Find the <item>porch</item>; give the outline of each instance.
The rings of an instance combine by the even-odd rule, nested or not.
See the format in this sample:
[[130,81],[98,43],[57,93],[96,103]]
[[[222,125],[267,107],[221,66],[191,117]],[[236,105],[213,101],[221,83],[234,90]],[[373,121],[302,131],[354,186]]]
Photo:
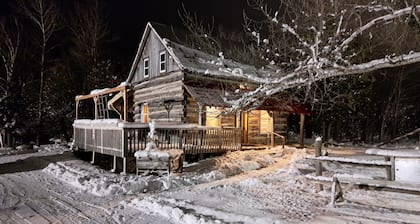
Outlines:
[[[115,169],[116,158],[119,157],[123,159],[123,172],[126,173],[127,157],[133,157],[136,151],[143,150],[146,146],[149,129],[148,124],[131,122],[126,122],[116,119],[105,119],[101,120],[75,120],[73,125],[74,131],[74,147],[93,152],[93,158],[92,162],[94,162],[95,153],[109,155],[114,157],[114,171]],[[187,124],[168,124],[156,123],[156,131],[158,138],[158,148],[163,150],[170,149],[182,149],[185,155],[194,155],[212,153],[221,153],[229,151],[241,150],[242,131],[238,128],[213,128]]]

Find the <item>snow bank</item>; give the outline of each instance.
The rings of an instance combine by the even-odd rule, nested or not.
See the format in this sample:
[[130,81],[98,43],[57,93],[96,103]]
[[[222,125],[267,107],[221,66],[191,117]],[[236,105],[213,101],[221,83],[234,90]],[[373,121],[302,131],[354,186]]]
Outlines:
[[147,197],[143,199],[135,199],[127,204],[123,203],[123,204],[152,215],[158,215],[164,217],[174,223],[187,224],[196,224],[219,223],[229,223],[233,222],[238,223],[253,223],[266,224],[264,223],[276,224],[287,223],[282,221],[263,217],[256,217],[224,211],[218,208],[204,206],[195,204],[191,201],[185,200],[170,199],[157,197]]
[[139,176],[125,176],[117,174],[108,173],[83,162],[74,160],[74,161],[59,162],[50,164],[42,171],[50,174],[58,179],[71,185],[79,189],[84,192],[90,193],[99,196],[104,196],[126,194],[131,194],[142,193],[150,191],[166,190],[170,184],[171,179],[166,177],[149,176],[145,177]]
[[[274,158],[270,155],[254,151],[239,151],[230,153],[225,156],[212,158],[208,160],[215,164],[206,166],[206,169],[199,172],[186,172],[177,175],[161,176],[140,176],[130,175],[124,176],[117,174],[111,173],[95,167],[88,163],[82,161],[74,160],[49,164],[43,171],[50,174],[61,181],[68,183],[84,192],[90,193],[99,196],[142,193],[152,191],[162,191],[175,188],[210,182],[226,178],[235,175],[269,166],[275,162]],[[166,157],[171,155],[165,152],[155,151],[141,151],[136,154],[145,154],[154,156],[158,158]],[[196,166],[200,166],[199,162]]]

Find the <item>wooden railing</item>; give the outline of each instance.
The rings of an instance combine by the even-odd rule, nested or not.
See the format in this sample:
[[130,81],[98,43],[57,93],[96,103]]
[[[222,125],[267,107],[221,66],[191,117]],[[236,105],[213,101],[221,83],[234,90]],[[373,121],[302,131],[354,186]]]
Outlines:
[[123,129],[118,127],[101,127],[101,128],[93,126],[92,127],[80,125],[74,125],[74,146],[80,148],[84,149],[87,151],[92,151],[97,152],[103,154],[111,155],[121,157],[126,157],[126,154],[124,153],[123,136]]
[[[191,128],[181,127],[165,127],[156,127],[157,143],[158,149],[182,149],[185,154],[215,153],[239,150],[241,149],[241,129],[231,128],[233,129],[215,128],[201,128],[195,127]],[[137,151],[142,150],[146,147],[148,128],[141,128],[124,128],[125,136],[127,136],[125,145],[128,155],[132,154]]]
[[271,147],[274,147],[275,145],[275,137],[276,137],[282,140],[282,148],[284,148],[286,141],[286,137],[275,132],[268,132],[268,135],[270,135],[270,139]]
[[[148,124],[134,123],[123,123],[103,125],[90,124],[78,122],[74,124],[74,146],[80,148],[90,151],[121,157],[125,157],[132,156],[135,152],[146,148],[147,136],[149,129]],[[242,136],[241,129],[233,128],[214,128],[202,127],[194,125],[156,125],[157,144],[159,149],[183,149],[185,154],[195,154],[216,153],[239,150],[241,149],[241,140]]]

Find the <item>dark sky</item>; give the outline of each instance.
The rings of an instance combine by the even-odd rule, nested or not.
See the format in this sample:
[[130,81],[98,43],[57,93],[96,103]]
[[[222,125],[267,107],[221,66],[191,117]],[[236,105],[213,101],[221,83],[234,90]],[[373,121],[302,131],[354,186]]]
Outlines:
[[[136,45],[140,39],[145,26],[148,21],[152,21],[177,26],[181,26],[181,20],[179,16],[179,11],[182,11],[182,4],[190,13],[195,13],[206,22],[211,22],[214,17],[216,27],[222,25],[224,29],[231,30],[238,30],[242,29],[242,12],[247,5],[246,0],[213,0],[209,1],[193,0],[150,0],[146,1],[132,0],[123,1],[111,0],[107,0],[110,15],[111,29],[117,34],[119,41],[128,44],[127,47],[131,47],[134,41]],[[121,47],[126,47],[122,44]]]
[[[223,26],[224,30],[242,30],[242,14],[244,9],[248,10],[246,0],[210,0],[206,1],[198,0],[109,0],[100,0],[106,7],[109,15],[108,17],[113,38],[111,47],[113,52],[123,54],[129,58],[134,57],[135,52],[146,24],[148,21],[152,21],[177,26],[182,26],[179,11],[182,11],[182,5],[184,5],[185,9],[192,13],[196,13],[199,18],[206,22],[211,22],[214,16],[215,27]],[[0,19],[5,17],[11,10],[8,4],[16,2],[13,0],[0,0]],[[64,5],[70,4],[75,0],[60,0]],[[87,0],[78,0],[82,2]]]

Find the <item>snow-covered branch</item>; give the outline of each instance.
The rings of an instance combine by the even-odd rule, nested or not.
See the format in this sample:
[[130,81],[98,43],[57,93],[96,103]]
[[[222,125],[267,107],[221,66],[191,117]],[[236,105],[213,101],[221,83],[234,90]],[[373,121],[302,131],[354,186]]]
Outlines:
[[[416,23],[420,9],[420,5],[401,5],[392,0],[374,1],[360,1],[356,3],[345,3],[341,1],[291,0],[280,0],[278,9],[271,9],[265,0],[253,0],[252,8],[259,10],[266,19],[263,21],[259,21],[254,25],[247,20],[247,27],[256,27],[262,24],[266,26],[260,28],[260,39],[266,40],[261,47],[261,57],[272,65],[279,66],[278,73],[262,77],[244,74],[251,81],[261,86],[252,92],[247,93],[239,101],[235,102],[236,107],[246,106],[255,107],[265,98],[276,93],[294,88],[299,89],[306,88],[311,91],[322,90],[329,91],[328,87],[321,88],[315,85],[328,85],[328,83],[319,81],[341,76],[369,73],[377,70],[402,66],[420,62],[420,49],[413,42],[419,39]],[[251,32],[255,30],[247,29]]]
[[417,12],[420,12],[420,6],[417,6],[413,7],[409,7],[395,11],[392,13],[381,16],[373,19],[364,25],[359,28],[354,32],[346,39],[344,40],[338,48],[336,48],[335,52],[339,52],[345,50],[351,42],[355,40],[356,36],[357,37],[364,32],[365,32],[373,27],[378,26],[385,23],[393,20],[397,18]]

